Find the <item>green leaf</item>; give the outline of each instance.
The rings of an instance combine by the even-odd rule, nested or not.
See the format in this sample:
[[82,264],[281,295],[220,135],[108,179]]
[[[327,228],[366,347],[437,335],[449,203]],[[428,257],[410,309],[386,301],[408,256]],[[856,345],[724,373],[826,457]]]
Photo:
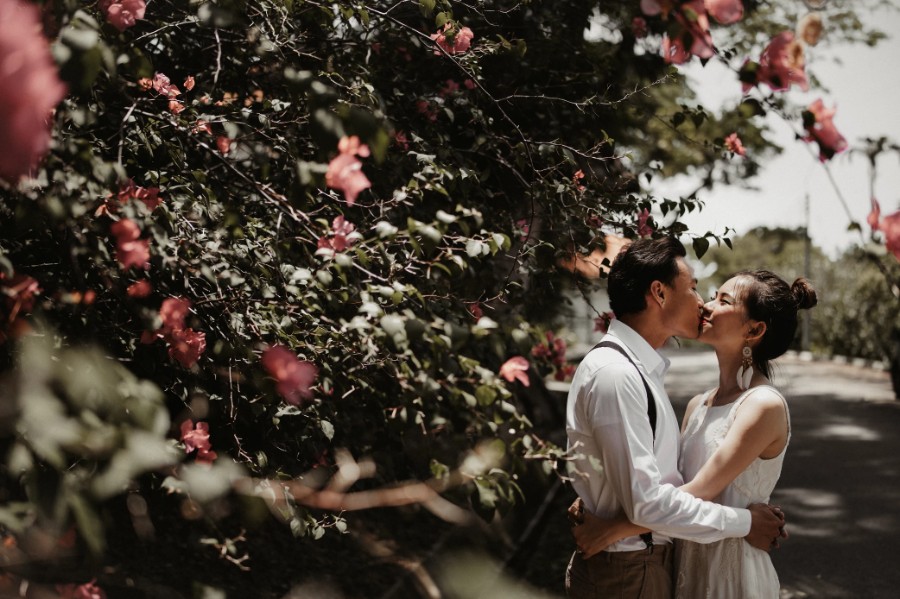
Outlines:
[[709,248],[709,240],[705,237],[699,237],[693,239],[692,243],[694,252],[695,252],[697,259],[702,258]]

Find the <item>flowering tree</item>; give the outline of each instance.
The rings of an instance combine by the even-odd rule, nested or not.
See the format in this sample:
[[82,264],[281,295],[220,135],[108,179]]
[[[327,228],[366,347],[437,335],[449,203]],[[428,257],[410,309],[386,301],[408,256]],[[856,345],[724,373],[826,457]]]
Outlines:
[[[584,282],[576,259],[624,238],[685,233],[677,216],[700,207],[696,199],[659,199],[642,192],[640,176],[703,167],[725,180],[752,172],[767,146],[753,118],[762,101],[721,116],[683,104],[684,81],[668,64],[719,55],[713,22],[729,25],[728,44],[750,43],[733,25],[745,14],[741,2],[635,2],[597,8],[594,2],[335,2],[258,0],[198,3],[181,0],[28,3],[24,0],[0,0],[0,137],[10,149],[0,161],[0,334],[10,460],[3,474],[19,502],[1,516],[13,533],[61,539],[71,530],[95,554],[104,551],[104,502],[123,493],[178,493],[194,512],[235,494],[259,497],[300,536],[344,528],[341,510],[416,501],[447,519],[463,519],[470,508],[488,517],[513,505],[520,473],[552,471],[562,451],[545,438],[547,426],[521,392],[545,375],[566,376],[565,344],[550,329],[568,281]],[[783,35],[737,73],[734,88],[806,84],[795,43]],[[810,106],[803,124],[825,160],[842,148],[830,109]],[[618,37],[585,40],[584,29],[594,19]],[[377,467],[364,478],[350,466],[370,458]],[[699,254],[719,235],[693,233]],[[793,22],[780,14],[766,23]]]

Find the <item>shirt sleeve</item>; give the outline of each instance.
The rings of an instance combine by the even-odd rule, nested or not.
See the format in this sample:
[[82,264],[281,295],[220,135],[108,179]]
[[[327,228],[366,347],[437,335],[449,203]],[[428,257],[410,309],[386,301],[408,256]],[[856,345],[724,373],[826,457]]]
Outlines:
[[592,397],[591,416],[594,440],[601,453],[604,475],[630,520],[634,523],[669,536],[704,543],[714,542],[725,538],[746,536],[750,530],[750,510],[728,507],[699,499],[670,484],[661,483],[661,477],[653,448],[653,435],[648,418],[646,392],[639,375],[632,365],[612,363],[602,368],[593,379],[590,393]]

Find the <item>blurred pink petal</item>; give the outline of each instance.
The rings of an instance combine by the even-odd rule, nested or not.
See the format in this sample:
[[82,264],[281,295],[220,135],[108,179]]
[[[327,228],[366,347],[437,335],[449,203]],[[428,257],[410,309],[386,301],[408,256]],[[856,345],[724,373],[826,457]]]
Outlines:
[[47,40],[43,37],[38,6],[21,0],[2,0],[0,4],[0,148],[0,177],[11,183],[15,183],[37,166],[49,148],[51,111],[65,95],[66,89],[59,79]]
[[277,391],[288,404],[299,405],[305,400],[312,398],[313,394],[311,389],[318,372],[316,366],[311,363],[301,360],[289,348],[279,345],[274,345],[267,348],[263,353],[261,360],[262,366],[271,377],[275,379]]
[[517,380],[527,387],[531,384],[527,372],[529,365],[528,361],[523,356],[514,356],[506,361],[500,368],[500,376],[510,382]]

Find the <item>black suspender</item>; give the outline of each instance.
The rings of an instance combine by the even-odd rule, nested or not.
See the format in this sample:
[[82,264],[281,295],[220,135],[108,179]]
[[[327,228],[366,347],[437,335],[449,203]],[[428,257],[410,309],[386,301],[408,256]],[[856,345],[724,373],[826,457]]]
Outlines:
[[[592,348],[608,348],[616,350],[626,358],[636,369],[643,383],[647,397],[648,406],[647,411],[653,439],[655,442],[655,434],[657,418],[655,400],[648,383],[642,373],[633,360],[623,348],[619,345],[610,341],[602,341]],[[652,551],[653,542],[652,533],[648,532],[640,535],[640,537],[645,543],[648,548]]]
[[608,348],[616,350],[626,358],[636,369],[643,383],[647,395],[648,403],[648,417],[650,424],[654,441],[655,435],[657,416],[656,418],[656,407],[653,395],[648,383],[639,369],[633,360],[621,346],[615,343],[608,341],[602,341],[596,345],[593,349],[600,348]]

